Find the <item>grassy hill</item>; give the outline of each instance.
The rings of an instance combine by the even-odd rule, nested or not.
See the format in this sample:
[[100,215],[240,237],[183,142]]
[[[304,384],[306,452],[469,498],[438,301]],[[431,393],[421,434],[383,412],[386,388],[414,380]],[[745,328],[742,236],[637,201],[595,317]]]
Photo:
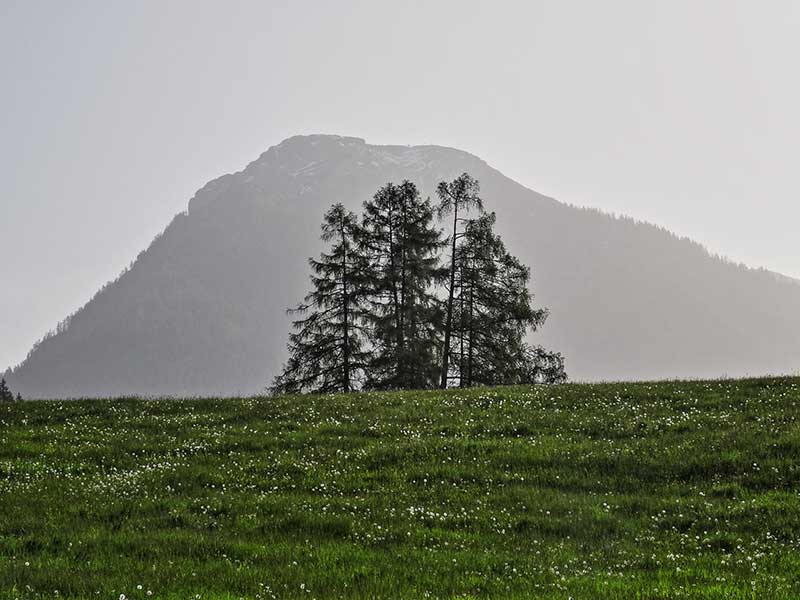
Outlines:
[[726,381],[580,385],[336,396],[209,400],[31,402],[0,406],[0,598],[306,598],[510,598],[795,598],[800,596],[800,427],[800,378]]

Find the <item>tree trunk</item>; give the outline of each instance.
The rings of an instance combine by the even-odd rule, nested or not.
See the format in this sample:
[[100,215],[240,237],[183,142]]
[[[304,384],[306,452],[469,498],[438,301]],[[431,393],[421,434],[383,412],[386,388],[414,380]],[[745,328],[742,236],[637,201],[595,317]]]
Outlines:
[[398,359],[402,363],[399,367],[401,383],[405,386],[408,373],[408,367],[405,355],[406,311],[407,248],[408,240],[408,234],[406,198],[403,197],[401,224],[402,237],[401,240],[401,267],[400,312],[398,322]]
[[401,328],[400,317],[400,303],[398,295],[397,282],[397,266],[395,260],[395,239],[394,216],[393,212],[389,211],[388,217],[389,239],[389,266],[390,274],[389,278],[391,287],[393,310],[393,314],[395,325],[395,340],[396,348],[395,357],[396,361],[395,368],[395,378],[399,375],[401,369],[400,358],[400,344],[399,333]]
[[446,390],[448,381],[450,343],[452,322],[452,315],[454,294],[455,280],[456,244],[456,239],[458,212],[458,202],[454,201],[454,214],[451,253],[450,282],[447,306],[445,327],[440,388]]
[[465,327],[464,298],[464,269],[463,262],[459,269],[460,274],[459,283],[460,322],[459,323],[459,342],[460,346],[459,355],[459,387],[463,388],[465,384],[465,365],[464,361]]
[[473,385],[473,373],[474,351],[474,287],[475,283],[474,279],[475,275],[474,270],[471,270],[471,278],[469,304],[469,331],[468,354],[467,381],[467,386],[470,387]]
[[340,223],[340,231],[342,238],[342,277],[343,299],[343,386],[345,392],[351,392],[350,373],[350,367],[349,363],[350,355],[349,332],[349,310],[347,262],[347,245],[344,228],[344,223]]

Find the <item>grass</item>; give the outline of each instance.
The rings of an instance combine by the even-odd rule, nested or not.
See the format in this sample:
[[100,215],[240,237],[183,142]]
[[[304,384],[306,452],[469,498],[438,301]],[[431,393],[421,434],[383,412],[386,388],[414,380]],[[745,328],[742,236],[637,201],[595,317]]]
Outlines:
[[228,599],[243,598],[800,598],[800,407],[800,378],[585,385],[327,396],[213,400],[135,400],[32,402],[0,406],[0,598]]

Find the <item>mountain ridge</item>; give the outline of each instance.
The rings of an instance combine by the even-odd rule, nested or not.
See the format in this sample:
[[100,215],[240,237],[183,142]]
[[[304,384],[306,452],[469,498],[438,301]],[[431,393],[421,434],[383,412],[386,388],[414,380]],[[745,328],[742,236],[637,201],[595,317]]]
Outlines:
[[[800,302],[799,281],[764,269],[754,269],[711,254],[704,246],[656,225],[587,208],[573,206],[535,192],[510,179],[473,154],[444,146],[372,145],[357,137],[318,134],[288,138],[263,152],[240,171],[219,176],[201,187],[164,230],[117,279],[105,286],[52,335],[39,342],[24,361],[8,375],[13,386],[29,398],[137,394],[203,395],[259,392],[282,362],[290,322],[283,312],[305,294],[308,274],[304,259],[319,252],[318,229],[323,209],[339,200],[355,211],[376,188],[389,180],[412,179],[425,195],[435,196],[435,184],[468,170],[481,181],[484,200],[498,215],[498,227],[510,249],[532,267],[536,303],[550,307],[551,319],[532,340],[565,353],[568,371],[577,379],[632,379],[765,373],[792,370],[800,360],[800,320],[787,308]],[[730,348],[752,343],[757,357]],[[738,313],[758,319],[757,327],[742,323]],[[661,331],[653,324],[661,318],[671,327]]]

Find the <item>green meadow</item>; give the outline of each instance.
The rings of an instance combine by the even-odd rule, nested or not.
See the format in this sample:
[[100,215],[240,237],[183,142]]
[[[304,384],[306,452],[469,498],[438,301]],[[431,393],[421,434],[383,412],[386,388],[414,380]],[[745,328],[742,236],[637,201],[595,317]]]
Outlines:
[[271,398],[28,402],[0,405],[0,598],[226,599],[313,598],[771,598],[800,598],[800,378],[772,379],[544,386]]

